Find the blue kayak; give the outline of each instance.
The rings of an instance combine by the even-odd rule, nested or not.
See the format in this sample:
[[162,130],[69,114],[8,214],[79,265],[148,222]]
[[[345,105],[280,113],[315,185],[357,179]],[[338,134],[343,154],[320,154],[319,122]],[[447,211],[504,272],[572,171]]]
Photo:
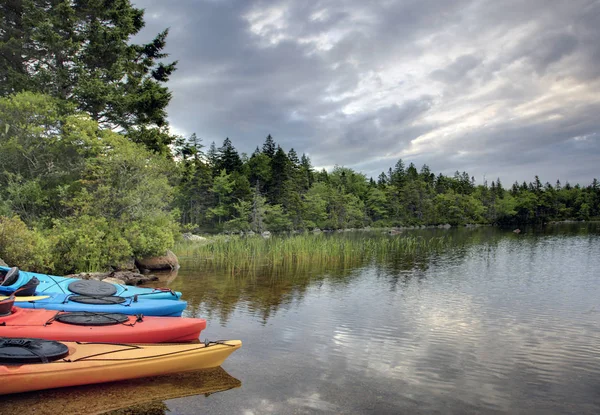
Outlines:
[[60,294],[46,294],[42,295],[25,297],[14,297],[14,305],[22,308],[55,310],[69,312],[82,311],[104,313],[118,313],[130,315],[137,315],[142,314],[148,316],[180,316],[187,305],[187,301],[177,300],[168,301],[149,299],[145,297],[128,297],[128,298],[113,296],[95,297]]
[[[36,290],[37,294],[60,294],[101,295],[111,295],[123,297],[143,296],[144,298],[156,300],[164,299],[177,300],[181,297],[181,292],[176,292],[166,289],[144,288],[91,280],[83,280],[75,278],[68,278],[19,270],[17,279],[13,283],[0,285],[0,295],[6,295],[10,294],[27,283],[34,277],[39,280],[39,284]],[[5,274],[11,269],[8,267],[0,266],[0,273]]]

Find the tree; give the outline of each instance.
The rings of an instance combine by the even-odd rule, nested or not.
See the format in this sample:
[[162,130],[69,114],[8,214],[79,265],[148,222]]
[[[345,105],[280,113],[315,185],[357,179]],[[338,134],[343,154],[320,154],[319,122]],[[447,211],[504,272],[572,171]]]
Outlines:
[[148,44],[136,44],[130,41],[144,26],[143,10],[132,6],[129,0],[106,1],[94,0],[69,1],[65,0],[9,0],[0,6],[4,18],[0,22],[0,94],[5,96],[19,91],[29,91],[47,94],[59,99],[64,103],[70,103],[88,114],[102,126],[127,132],[131,140],[142,143],[153,151],[167,154],[173,137],[167,131],[166,109],[172,95],[165,85],[175,68],[176,62],[166,63],[160,61],[168,56],[164,52],[168,30],[162,31]]
[[276,145],[271,135],[269,134],[266,138],[266,139],[263,145],[262,150],[263,154],[267,155],[269,158],[273,158],[275,154],[276,150]]
[[234,185],[234,183],[230,175],[229,176],[224,168],[217,177],[215,177],[213,186],[211,191],[215,196],[217,203],[215,207],[209,209],[207,215],[210,219],[216,217],[218,225],[220,226],[224,218],[228,217],[230,204],[231,195]]
[[213,171],[214,175],[220,174],[220,170],[217,170],[219,159],[219,154],[216,147],[214,140],[210,145],[207,154],[207,158],[208,164]]
[[262,233],[265,229],[264,225],[266,213],[266,199],[260,193],[259,186],[257,182],[254,194],[251,209],[251,229],[255,232]]
[[223,143],[222,147],[218,148],[218,155],[215,168],[219,171],[224,170],[230,174],[234,172],[239,170],[242,166],[242,162],[238,153],[234,146],[229,138],[226,138]]
[[300,163],[301,185],[304,191],[306,192],[314,182],[314,173],[310,158],[305,154],[303,152]]
[[290,162],[286,154],[279,145],[276,152],[271,161],[271,169],[272,171],[271,180],[268,187],[268,192],[267,198],[271,204],[282,204],[283,185],[289,177],[289,166]]

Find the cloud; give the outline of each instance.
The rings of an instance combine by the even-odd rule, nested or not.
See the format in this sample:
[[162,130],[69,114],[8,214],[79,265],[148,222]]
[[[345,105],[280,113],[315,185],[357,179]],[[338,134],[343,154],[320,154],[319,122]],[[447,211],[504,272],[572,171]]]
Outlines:
[[[401,158],[418,165],[426,163],[436,172],[467,171],[478,179],[493,172],[505,182],[531,180],[536,173],[544,180],[567,180],[587,184],[598,172],[595,159],[600,156],[598,107],[600,100],[600,2],[587,0],[575,7],[567,0],[494,1],[490,0],[448,0],[365,2],[357,0],[312,2],[219,0],[163,2],[156,0],[138,0],[135,4],[146,9],[147,26],[139,39],[147,39],[166,27],[170,27],[167,50],[180,64],[169,85],[174,95],[169,111],[170,122],[178,131],[195,132],[208,143],[230,137],[239,151],[251,152],[269,133],[285,148],[308,153],[316,166],[347,165],[375,177]],[[586,137],[585,151],[575,137]]]

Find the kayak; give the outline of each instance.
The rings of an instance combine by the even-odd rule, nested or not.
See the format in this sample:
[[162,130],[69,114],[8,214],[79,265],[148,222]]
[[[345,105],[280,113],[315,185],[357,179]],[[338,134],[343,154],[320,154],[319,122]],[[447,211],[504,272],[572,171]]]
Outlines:
[[34,277],[39,281],[36,293],[41,294],[51,294],[55,293],[62,294],[101,295],[114,295],[124,297],[130,297],[136,295],[140,295],[152,299],[179,299],[181,296],[181,292],[175,292],[169,289],[137,287],[92,280],[84,280],[76,278],[69,278],[18,270],[18,275],[14,276],[10,281],[6,281],[5,275],[12,269],[8,267],[0,266],[0,281],[2,281],[2,285],[0,285],[0,294],[9,294],[26,284]]
[[0,337],[12,338],[27,337],[63,341],[104,342],[139,343],[188,342],[198,340],[202,330],[206,328],[206,320],[194,318],[179,318],[136,316],[113,313],[99,313],[81,312],[67,313],[47,310],[24,309],[17,307],[12,307],[9,315],[0,316]]
[[22,338],[24,339],[0,339],[0,394],[6,394],[37,390],[131,379],[219,367],[230,354],[241,347],[241,341],[237,340],[213,342],[207,342],[200,344],[171,344],[149,345],[132,344],[56,342],[44,340]]
[[[156,300],[145,297],[128,297],[108,296],[98,297],[58,294],[19,297],[19,296],[14,297],[16,306],[29,309],[42,309],[71,312],[80,311],[85,311],[101,313],[120,313],[130,315],[136,315],[140,314],[148,316],[180,316],[187,305],[187,301],[177,300]],[[0,296],[0,301],[9,298],[4,296]]]

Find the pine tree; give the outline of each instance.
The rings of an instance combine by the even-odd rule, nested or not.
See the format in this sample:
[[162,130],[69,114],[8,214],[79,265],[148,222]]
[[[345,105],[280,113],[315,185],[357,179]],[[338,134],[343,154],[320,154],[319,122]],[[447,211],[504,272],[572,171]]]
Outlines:
[[229,174],[239,170],[241,168],[242,164],[240,157],[237,151],[229,138],[226,138],[223,143],[222,147],[218,149],[217,170],[225,170]]
[[207,153],[207,160],[209,165],[213,171],[213,176],[217,176],[220,172],[217,167],[218,167],[219,155],[214,140],[210,145],[209,149]]
[[169,154],[169,144],[175,139],[168,133],[166,108],[172,96],[165,85],[175,68],[176,62],[162,63],[168,30],[162,31],[148,44],[137,44],[130,41],[144,26],[143,9],[135,8],[128,0],[110,1],[81,0],[77,1],[55,0],[9,0],[0,4],[0,13],[4,18],[0,20],[0,96],[25,91],[48,94],[61,100],[66,108],[68,103],[87,113],[102,126],[126,132],[131,140],[145,144],[152,151]]
[[265,155],[272,159],[274,157],[276,150],[276,145],[271,135],[269,134],[266,138],[265,142],[263,145],[262,150]]
[[301,181],[302,188],[306,191],[311,187],[314,181],[314,172],[311,163],[310,159],[307,155],[303,153],[301,159],[300,163]]
[[280,146],[277,146],[277,150],[271,161],[272,173],[271,181],[269,185],[269,189],[270,193],[268,197],[269,202],[273,204],[281,204],[283,192],[283,185],[289,178],[289,166],[290,162],[286,154]]

